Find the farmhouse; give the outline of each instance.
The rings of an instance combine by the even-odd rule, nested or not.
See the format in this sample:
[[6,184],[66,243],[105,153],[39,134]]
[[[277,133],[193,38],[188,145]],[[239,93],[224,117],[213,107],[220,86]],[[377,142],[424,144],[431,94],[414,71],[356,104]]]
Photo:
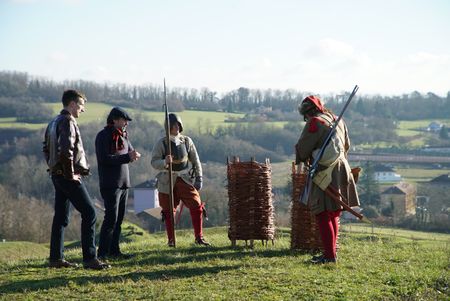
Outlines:
[[396,174],[394,170],[390,167],[385,165],[379,164],[374,166],[374,175],[375,179],[379,182],[398,182],[402,180],[401,176],[398,174]]
[[381,193],[380,203],[382,210],[390,212],[393,218],[394,222],[400,221],[406,217],[411,215],[415,215],[416,211],[416,186],[412,184],[404,182],[401,182],[397,184],[389,187]]
[[434,122],[431,122],[428,126],[426,130],[429,132],[435,132],[435,133],[440,131],[443,125],[443,124],[440,123],[436,121],[432,121]]

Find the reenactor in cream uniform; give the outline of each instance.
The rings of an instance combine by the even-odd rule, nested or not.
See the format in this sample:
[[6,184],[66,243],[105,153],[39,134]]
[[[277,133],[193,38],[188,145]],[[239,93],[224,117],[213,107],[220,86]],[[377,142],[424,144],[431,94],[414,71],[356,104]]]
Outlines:
[[[183,127],[181,119],[175,114],[171,113],[169,116],[171,150],[172,156],[168,156],[168,148],[165,137],[161,138],[156,144],[153,149],[151,163],[154,169],[160,170],[157,176],[157,186],[159,193],[159,202],[162,209],[162,215],[165,222],[168,239],[168,245],[174,247],[174,237],[172,237],[172,230],[174,226],[171,221],[169,214],[174,214],[181,200],[188,209],[189,207],[195,238],[195,243],[202,245],[210,245],[203,237],[202,230],[204,206],[200,197],[199,192],[202,187],[202,169],[200,160],[195,145],[190,137],[182,135]],[[174,212],[170,213],[169,204],[170,200],[169,195],[170,188],[168,167],[170,162],[172,162],[174,204],[173,208]]]

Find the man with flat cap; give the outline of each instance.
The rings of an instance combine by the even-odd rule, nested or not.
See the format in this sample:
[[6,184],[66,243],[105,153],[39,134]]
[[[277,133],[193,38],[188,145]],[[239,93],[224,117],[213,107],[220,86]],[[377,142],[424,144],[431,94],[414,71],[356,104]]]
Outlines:
[[98,253],[99,258],[127,258],[133,255],[122,253],[119,246],[119,242],[121,231],[121,226],[125,213],[128,196],[128,189],[130,185],[129,168],[128,164],[139,159],[141,155],[133,147],[128,138],[127,129],[128,122],[132,120],[125,110],[119,107],[114,107],[109,114],[107,118],[107,125],[96,136],[95,144],[98,167],[100,190],[104,202],[105,210],[105,217],[101,228]]

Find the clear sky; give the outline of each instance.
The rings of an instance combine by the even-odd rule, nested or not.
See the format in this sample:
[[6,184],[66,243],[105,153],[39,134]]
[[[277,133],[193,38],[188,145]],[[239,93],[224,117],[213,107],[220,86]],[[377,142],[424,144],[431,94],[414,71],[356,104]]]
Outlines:
[[135,84],[150,83],[160,85],[165,76],[168,86],[195,88],[207,87],[220,93],[241,87],[268,89],[292,89],[321,93],[348,91],[357,83],[362,94],[402,94],[416,90],[423,93],[431,92],[444,96],[450,89],[450,0],[318,0],[314,1],[292,0],[156,0],[0,0],[0,69],[21,71],[55,80],[78,79]]

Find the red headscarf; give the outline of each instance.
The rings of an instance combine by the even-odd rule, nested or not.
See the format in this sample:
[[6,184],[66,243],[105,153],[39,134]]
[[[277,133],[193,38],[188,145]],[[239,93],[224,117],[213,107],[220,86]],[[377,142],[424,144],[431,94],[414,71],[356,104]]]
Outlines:
[[322,113],[324,113],[324,107],[321,101],[318,97],[311,95],[307,97],[302,101],[302,103],[307,102],[309,102],[313,104],[317,109],[318,110]]

